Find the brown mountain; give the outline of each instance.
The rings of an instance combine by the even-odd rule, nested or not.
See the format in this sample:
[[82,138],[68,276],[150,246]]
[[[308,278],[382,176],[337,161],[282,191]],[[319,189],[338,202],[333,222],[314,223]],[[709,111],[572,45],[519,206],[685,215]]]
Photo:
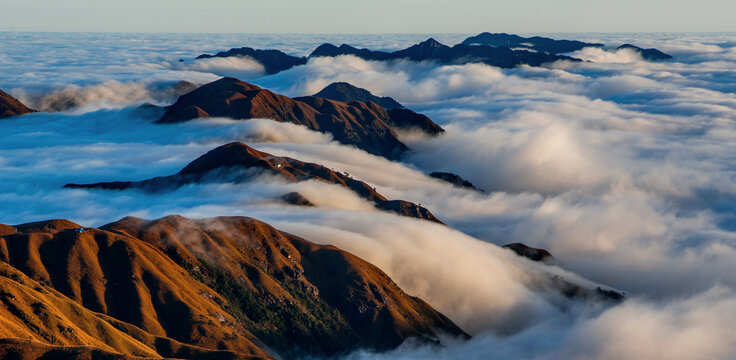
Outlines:
[[4,118],[26,114],[36,112],[35,110],[29,108],[23,104],[18,100],[6,93],[0,90],[0,118]]
[[345,82],[337,82],[329,85],[319,92],[313,95],[313,97],[319,97],[337,101],[345,102],[358,101],[367,103],[372,102],[384,108],[388,112],[389,118],[388,124],[393,128],[397,130],[419,130],[433,136],[444,132],[444,129],[435,123],[426,116],[405,108],[393,99],[389,97],[380,97],[373,95],[370,91],[355,86]]
[[105,358],[116,359],[169,357],[192,359],[261,359],[272,358],[263,349],[267,346],[290,358],[309,355],[332,356],[360,348],[382,350],[394,348],[410,337],[436,342],[440,333],[466,337],[463,331],[420,299],[407,295],[377,267],[335,247],[318,245],[275,229],[257,220],[239,217],[192,220],[175,215],[154,221],[126,218],[98,229],[86,228],[65,220],[55,220],[14,226],[0,225],[0,338],[13,339],[0,342],[0,353],[22,359],[49,358]]
[[172,189],[185,184],[192,183],[215,181],[233,181],[240,182],[247,181],[252,177],[264,173],[268,173],[280,176],[288,181],[294,182],[310,180],[319,180],[343,186],[353,191],[361,197],[374,203],[377,208],[406,216],[414,217],[441,223],[429,210],[416,204],[401,200],[389,200],[380,194],[371,186],[346,174],[336,172],[319,164],[309,163],[286,157],[279,157],[256,150],[240,142],[234,142],[217,148],[196,159],[175,175],[134,182],[108,182],[92,184],[66,184],[67,188],[95,188],[121,190],[131,188],[139,188],[153,192]]
[[259,347],[260,341],[223,309],[224,299],[207,286],[192,279],[190,275],[155,247],[140,240],[93,228],[85,229],[67,220],[53,220],[10,227],[5,226],[0,239],[0,261],[6,274],[2,302],[10,317],[3,316],[17,329],[1,336],[28,339],[54,345],[84,345],[137,356],[189,357],[218,350],[226,350],[235,358],[271,358]]
[[365,102],[373,102],[383,107],[388,110],[403,108],[405,107],[390,97],[380,97],[373,94],[368,90],[358,87],[346,82],[335,82],[330,84],[317,93],[312,96],[316,97],[320,97],[338,101],[346,102],[355,100]]
[[355,146],[373,154],[395,159],[408,149],[397,137],[392,124],[406,122],[407,114],[393,115],[377,104],[357,101],[343,102],[314,97],[306,97],[290,98],[233,78],[224,78],[203,86],[181,97],[172,105],[167,108],[159,123],[175,123],[197,118],[214,117],[227,117],[237,119],[268,118],[281,122],[289,122],[305,126],[316,131],[332,134],[334,139],[344,144]]
[[358,347],[380,350],[394,348],[410,336],[435,342],[439,333],[465,337],[464,333],[448,319],[420,299],[407,295],[381,270],[351,254],[331,246],[317,245],[290,234],[279,231],[265,223],[250,218],[238,217],[221,217],[204,220],[192,220],[177,216],[172,216],[154,221],[147,221],[136,218],[128,218],[102,227],[108,230],[136,237],[158,247],[185,268],[192,272],[230,301],[232,314],[245,320],[248,328],[268,345],[287,355],[296,350],[325,355],[339,353]]

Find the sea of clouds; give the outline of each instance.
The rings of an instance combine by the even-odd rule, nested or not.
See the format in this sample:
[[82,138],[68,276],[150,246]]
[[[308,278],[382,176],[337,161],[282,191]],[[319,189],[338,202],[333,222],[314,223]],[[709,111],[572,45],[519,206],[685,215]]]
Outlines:
[[[13,224],[63,217],[87,226],[98,226],[131,215],[152,219],[173,213],[193,217],[242,215],[254,217],[315,242],[337,245],[379,266],[410,294],[420,296],[475,336],[470,342],[449,341],[447,348],[426,348],[410,342],[387,354],[357,352],[351,359],[458,358],[622,359],[711,359],[736,357],[736,94],[736,34],[569,34],[556,37],[607,43],[606,49],[584,49],[571,55],[591,62],[558,62],[542,68],[524,67],[508,70],[477,64],[442,66],[432,63],[372,62],[349,56],[309,60],[307,65],[265,77],[262,65],[249,58],[192,60],[198,55],[244,46],[281,49],[302,56],[325,41],[394,51],[425,39],[430,35],[338,35],[17,34],[0,32],[0,88],[45,112],[0,121],[0,223]],[[395,99],[441,124],[448,132],[438,138],[401,134],[413,151],[401,162],[394,162],[333,142],[331,136],[268,120],[209,119],[161,126],[135,107],[143,103],[169,104],[177,98],[172,86],[182,80],[201,85],[222,76],[235,76],[289,96],[310,95],[334,81],[345,81]],[[230,141],[243,141],[259,150],[322,164],[368,182],[387,197],[419,202],[451,227],[381,213],[349,191],[316,182],[288,184],[267,176],[251,183],[192,185],[167,194],[62,189],[63,184],[142,179],[172,174],[203,153]],[[627,294],[627,301],[611,308],[573,302],[545,290],[549,275],[559,275],[584,285],[613,287]],[[514,242],[545,248],[561,262],[559,267],[534,264],[496,246]],[[657,48],[676,57],[672,61],[649,63],[630,51],[612,49],[624,43]],[[487,192],[458,189],[425,175],[433,171],[454,171]],[[319,206],[315,208],[288,207],[272,199],[297,190]],[[451,46],[466,35],[432,35]]]

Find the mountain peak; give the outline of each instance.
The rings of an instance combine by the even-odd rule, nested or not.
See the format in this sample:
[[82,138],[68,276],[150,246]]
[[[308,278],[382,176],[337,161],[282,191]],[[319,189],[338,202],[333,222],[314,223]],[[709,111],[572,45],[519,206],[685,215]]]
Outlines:
[[258,160],[272,156],[259,151],[241,142],[233,142],[216,148],[203,155],[189,164],[178,173],[183,174],[194,174],[207,172],[217,168],[241,165],[249,165]]
[[420,46],[425,47],[439,47],[446,46],[444,45],[433,38],[429,38],[423,42],[419,43]]
[[358,87],[346,82],[334,82],[312,96],[326,98],[332,100],[344,102],[356,101],[367,102],[373,102],[388,110],[399,108],[404,108],[401,104],[389,97],[380,97],[373,94],[368,90],[363,88]]
[[67,230],[83,228],[81,226],[68,220],[58,219],[54,219],[56,220],[51,220],[27,223],[15,226],[16,229],[21,232],[28,232],[26,233],[35,232],[62,231]]
[[254,59],[264,66],[267,74],[274,74],[291,68],[299,65],[303,65],[307,62],[307,57],[300,57],[289,55],[279,50],[269,49],[262,50],[246,47],[240,48],[233,48],[227,51],[218,53],[214,55],[204,54],[198,56],[195,60],[219,57],[229,57],[233,56],[244,57],[246,56]]

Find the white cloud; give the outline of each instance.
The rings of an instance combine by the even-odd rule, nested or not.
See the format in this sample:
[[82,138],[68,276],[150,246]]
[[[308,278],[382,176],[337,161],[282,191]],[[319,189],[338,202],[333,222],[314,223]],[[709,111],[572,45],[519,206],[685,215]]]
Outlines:
[[[52,52],[44,62],[33,64],[15,54],[6,55],[0,83],[17,95],[50,94],[73,84],[74,95],[91,99],[83,114],[38,114],[0,121],[0,202],[0,222],[11,223],[66,217],[86,225],[100,225],[129,214],[151,218],[173,213],[199,217],[236,214],[256,217],[318,242],[337,244],[380,266],[412,295],[419,295],[472,332],[483,332],[476,339],[440,350],[406,346],[386,358],[681,358],[734,358],[733,319],[736,282],[736,179],[733,145],[736,138],[736,67],[733,41],[716,35],[667,39],[662,36],[594,35],[583,40],[657,47],[677,57],[665,63],[643,62],[624,51],[583,50],[598,62],[503,70],[484,65],[440,66],[431,63],[369,62],[351,56],[311,60],[307,65],[255,80],[258,84],[291,95],[310,95],[332,81],[348,81],[382,96],[390,96],[441,123],[448,131],[441,138],[404,137],[415,151],[400,164],[331,141],[331,137],[297,126],[264,120],[240,121],[213,119],[163,126],[138,116],[132,109],[96,110],[156,99],[150,86],[181,79],[202,82],[217,78],[213,73],[257,69],[245,59],[228,60],[197,69],[175,70],[176,58],[251,44],[239,39],[213,40],[210,50],[180,39],[168,46],[152,45],[154,60],[116,42],[109,54],[88,53],[73,60],[87,64],[82,70],[54,61],[63,57]],[[170,194],[61,190],[63,183],[142,179],[175,173],[194,158],[221,144],[238,139],[265,151],[320,163],[368,182],[386,196],[421,203],[456,230],[379,212],[352,194],[318,183],[286,184],[264,178],[249,184],[215,184],[185,187]],[[549,271],[523,261],[488,243],[503,244],[518,241],[550,250],[569,272],[628,292],[628,302],[608,310],[583,308],[539,291],[539,282]],[[489,193],[458,189],[423,174],[436,170],[456,172]],[[303,191],[318,208],[286,206],[272,199],[290,191]],[[292,48],[303,54],[324,38],[303,37]],[[252,37],[268,45],[286,40]],[[367,44],[383,43],[386,38],[369,38]],[[7,70],[16,65],[20,75]]]

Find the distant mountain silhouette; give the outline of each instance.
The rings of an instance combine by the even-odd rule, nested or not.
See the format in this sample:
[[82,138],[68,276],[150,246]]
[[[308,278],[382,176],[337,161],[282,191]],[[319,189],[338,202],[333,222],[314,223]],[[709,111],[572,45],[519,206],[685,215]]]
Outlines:
[[195,59],[201,59],[219,57],[246,56],[253,58],[264,66],[267,74],[274,74],[291,68],[295,66],[304,64],[308,61],[306,57],[298,57],[289,55],[279,50],[271,49],[265,50],[255,49],[248,47],[243,47],[241,48],[234,48],[224,52],[220,52],[214,55],[204,54],[200,55]]
[[638,53],[646,60],[654,61],[672,59],[672,56],[661,51],[653,48],[645,49],[629,44],[623,44],[616,49],[631,49]]
[[369,91],[365,89],[357,87],[345,82],[339,82],[337,83],[332,83],[316,94],[312,97],[319,97],[337,101],[346,102],[358,101],[367,103],[372,102],[388,110],[389,118],[388,123],[392,128],[406,130],[418,129],[430,135],[438,135],[445,130],[426,116],[407,109],[390,97],[379,97],[374,95]]
[[250,56],[261,63],[270,75],[296,66],[305,64],[309,58],[320,57],[334,57],[342,55],[353,55],[366,60],[381,61],[404,59],[415,61],[433,61],[443,64],[455,64],[482,63],[503,68],[513,68],[520,65],[538,66],[559,60],[582,61],[567,56],[522,50],[512,50],[507,47],[482,45],[478,46],[469,46],[465,44],[460,44],[450,47],[442,44],[431,38],[423,42],[414,45],[406,49],[393,52],[375,51],[368,49],[359,49],[346,44],[338,46],[328,43],[318,46],[307,58],[288,55],[278,50],[259,50],[247,47],[241,48],[235,48],[213,55],[204,54],[197,57],[197,59],[216,57],[243,56]]
[[[339,185],[348,188],[361,197],[373,203],[378,209],[402,215],[442,223],[428,209],[407,201],[399,200],[389,200],[367,184],[346,174],[337,172],[318,164],[304,162],[286,157],[280,157],[259,151],[239,142],[221,146],[197,158],[175,175],[134,182],[107,182],[91,184],[66,184],[66,188],[75,188],[121,190],[132,188],[137,188],[153,192],[172,190],[185,184],[224,181],[247,182],[250,178],[264,173],[275,175],[292,182],[317,180]],[[286,202],[307,205],[310,201],[299,194],[286,194]]]
[[393,60],[392,54],[384,51],[375,51],[364,48],[363,49],[359,49],[346,44],[339,45],[339,47],[328,43],[326,43],[319,46],[310,54],[310,58],[315,57],[334,57],[342,55],[353,55],[368,60],[383,61]]
[[[386,61],[404,59],[414,61],[435,61],[442,64],[456,64],[481,63],[503,68],[513,68],[520,65],[538,66],[559,60],[580,61],[580,59],[559,55],[580,50],[586,47],[604,47],[602,43],[590,43],[574,40],[558,40],[539,36],[525,37],[512,34],[484,32],[478,35],[469,37],[460,44],[450,47],[431,38],[402,50],[392,52],[376,51],[364,48],[358,48],[345,44],[338,46],[327,43],[320,45],[307,57],[292,56],[278,50],[260,50],[247,47],[231,49],[214,55],[204,54],[197,57],[197,59],[216,57],[249,56],[257,60],[265,67],[268,74],[274,74],[292,67],[305,64],[312,57],[334,57],[342,55],[352,55],[366,60],[377,61]],[[618,48],[631,48],[641,53],[645,60],[665,60],[673,57],[656,49],[643,49],[626,43]],[[396,104],[387,104],[386,109],[395,108]]]
[[31,109],[24,105],[20,101],[8,94],[0,90],[0,118],[5,118],[10,117],[36,112],[36,110]]
[[313,51],[310,57],[332,57],[340,55],[353,55],[368,60],[375,60],[382,61],[404,59],[415,61],[435,61],[442,64],[455,64],[482,63],[503,68],[513,68],[520,65],[538,66],[560,60],[577,61],[581,60],[565,56],[521,50],[512,50],[507,47],[495,47],[483,45],[476,45],[472,46],[461,44],[450,47],[431,38],[423,42],[412,46],[406,49],[389,53],[380,51],[373,51],[366,49],[359,49],[344,44],[339,47],[329,44],[323,44]]
[[557,54],[568,53],[580,50],[586,47],[603,47],[605,44],[595,43],[589,43],[573,40],[557,40],[549,38],[536,36],[532,37],[522,37],[517,35],[502,33],[491,33],[485,32],[478,35],[467,38],[461,43],[467,45],[486,45],[498,47],[501,46],[511,48],[526,48],[548,53],[553,54]]
[[434,136],[443,130],[424,116],[405,109],[396,109],[389,111],[374,103],[356,101],[342,102],[311,96],[292,98],[276,94],[252,84],[232,78],[224,78],[208,84],[180,97],[174,104],[165,108],[165,112],[158,123],[176,123],[196,118],[215,117],[226,117],[238,119],[266,118],[281,122],[287,122],[303,125],[315,131],[332,134],[335,140],[347,145],[353,145],[370,153],[392,159],[396,159],[409,149],[399,140],[394,128],[418,127]]

